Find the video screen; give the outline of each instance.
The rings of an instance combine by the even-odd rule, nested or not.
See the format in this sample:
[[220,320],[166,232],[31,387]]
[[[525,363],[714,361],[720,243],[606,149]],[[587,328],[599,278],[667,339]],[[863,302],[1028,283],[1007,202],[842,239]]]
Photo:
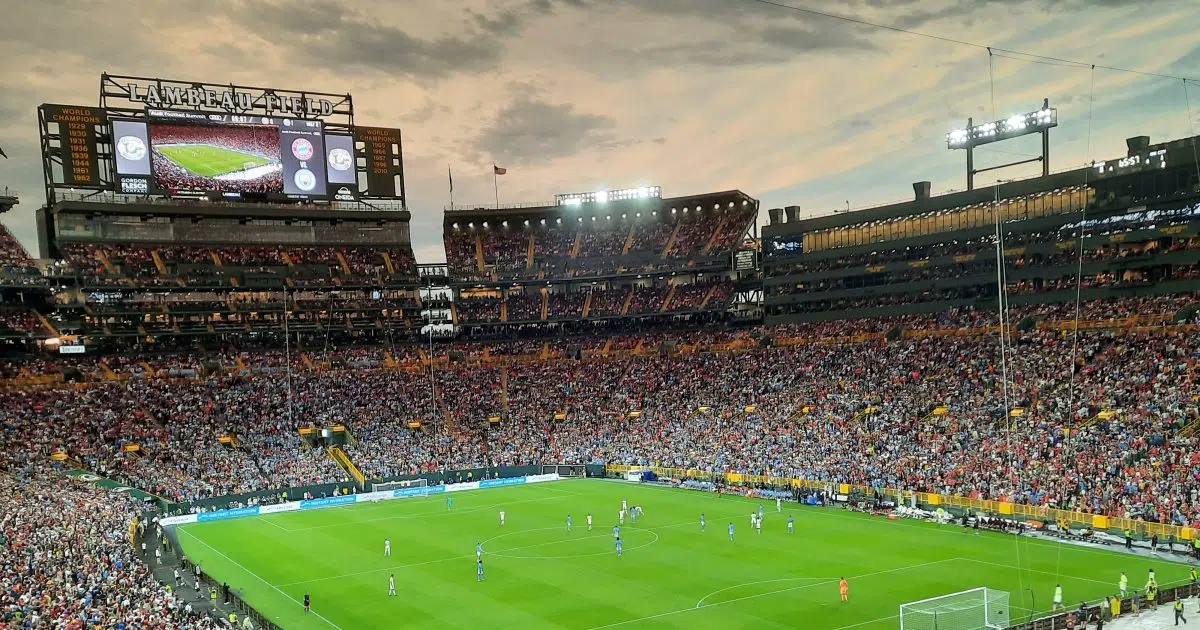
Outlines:
[[152,169],[156,187],[163,190],[274,193],[284,193],[284,182],[279,129],[273,126],[204,126],[151,123],[149,129],[152,158]]
[[322,122],[266,117],[167,111],[149,111],[149,121],[122,121],[114,123],[117,153],[117,170],[123,192],[149,192],[135,189],[142,187],[165,193],[219,193],[230,198],[250,193],[283,194],[299,198],[322,197],[327,194],[325,145]]

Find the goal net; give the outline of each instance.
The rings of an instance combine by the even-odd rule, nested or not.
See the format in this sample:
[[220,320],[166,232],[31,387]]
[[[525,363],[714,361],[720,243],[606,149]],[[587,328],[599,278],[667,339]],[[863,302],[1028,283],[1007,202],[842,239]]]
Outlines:
[[372,491],[389,491],[404,488],[428,488],[428,480],[423,478],[418,479],[406,480],[372,484]]
[[900,622],[902,630],[966,630],[1005,629],[1009,627],[1009,592],[982,587],[900,605]]

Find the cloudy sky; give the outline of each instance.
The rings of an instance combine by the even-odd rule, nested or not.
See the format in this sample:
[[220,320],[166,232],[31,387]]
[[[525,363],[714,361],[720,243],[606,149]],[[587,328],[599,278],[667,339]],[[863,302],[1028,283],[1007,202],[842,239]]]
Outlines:
[[[1187,114],[1183,82],[1099,69],[1086,68],[1016,60],[1006,52],[992,58],[993,83],[986,50],[807,14],[752,0],[485,0],[373,2],[362,0],[215,0],[187,3],[160,0],[39,0],[6,7],[0,42],[0,144],[12,159],[0,162],[0,183],[21,194],[22,204],[2,220],[34,252],[34,209],[43,202],[34,110],[39,103],[95,104],[100,72],[352,93],[359,123],[403,128],[414,245],[422,263],[443,260],[439,219],[447,198],[446,165],[454,169],[456,203],[492,202],[491,162],[509,168],[500,181],[501,202],[550,200],[554,193],[656,184],[669,196],[738,188],[762,200],[764,209],[791,204],[816,214],[910,197],[910,182],[928,179],[936,192],[965,187],[963,153],[945,150],[944,133],[972,116],[979,121],[1035,110],[1046,96],[1060,109],[1060,127],[1052,136],[1052,167],[1057,170],[1123,154],[1126,136],[1146,134],[1154,141],[1187,136],[1200,124],[1200,87],[1191,86],[1192,122]],[[922,33],[1095,64],[1200,78],[1200,13],[1186,0],[778,0]],[[1037,139],[1026,138],[977,154],[982,166],[1036,154]],[[1002,173],[1004,177],[1028,175],[1035,166]]]

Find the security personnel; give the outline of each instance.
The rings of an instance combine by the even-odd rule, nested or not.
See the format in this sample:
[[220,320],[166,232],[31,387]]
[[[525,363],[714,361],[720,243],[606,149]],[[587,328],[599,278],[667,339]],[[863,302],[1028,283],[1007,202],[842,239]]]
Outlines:
[[1182,599],[1176,599],[1174,603],[1174,625],[1178,626],[1181,619],[1186,626],[1187,622],[1183,615],[1184,609]]
[[236,628],[238,619],[236,613],[237,612],[230,612],[228,619],[231,627]]

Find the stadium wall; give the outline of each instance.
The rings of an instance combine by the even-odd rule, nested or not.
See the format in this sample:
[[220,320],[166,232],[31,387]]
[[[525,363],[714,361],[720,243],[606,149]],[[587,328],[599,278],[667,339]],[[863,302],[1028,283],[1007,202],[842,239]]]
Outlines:
[[[257,498],[279,496],[284,493],[288,501],[300,501],[306,493],[322,498],[330,496],[336,491],[349,494],[355,487],[355,483],[348,481],[344,482],[272,489],[255,492],[228,495],[187,503],[167,504],[167,513],[188,512],[195,508],[211,509],[228,507],[231,503],[245,503]],[[524,466],[470,469],[447,471],[439,471],[417,475],[408,475],[366,480],[365,487],[378,483],[424,479],[432,486],[493,477],[503,478],[536,475],[541,471],[538,465]],[[596,474],[603,474],[602,470]]]
[[161,524],[166,526],[234,519],[261,515],[326,508],[366,502],[372,502],[473,490],[557,481],[561,478],[555,474],[486,479],[459,483],[396,489],[391,491],[372,492],[287,502],[285,503],[215,511],[162,518]]
[[630,470],[650,470],[662,478],[720,478],[730,484],[764,485],[800,489],[825,490],[832,486],[834,493],[848,495],[855,491],[868,493],[877,492],[895,497],[899,503],[914,496],[920,505],[989,512],[1005,517],[1023,520],[1049,522],[1065,522],[1090,528],[1118,533],[1128,529],[1143,536],[1157,535],[1161,537],[1174,536],[1176,540],[1193,540],[1200,532],[1187,527],[1052,508],[1048,507],[933,493],[913,492],[900,489],[828,482],[795,478],[657,467],[611,464],[606,466],[606,475],[623,477]]

